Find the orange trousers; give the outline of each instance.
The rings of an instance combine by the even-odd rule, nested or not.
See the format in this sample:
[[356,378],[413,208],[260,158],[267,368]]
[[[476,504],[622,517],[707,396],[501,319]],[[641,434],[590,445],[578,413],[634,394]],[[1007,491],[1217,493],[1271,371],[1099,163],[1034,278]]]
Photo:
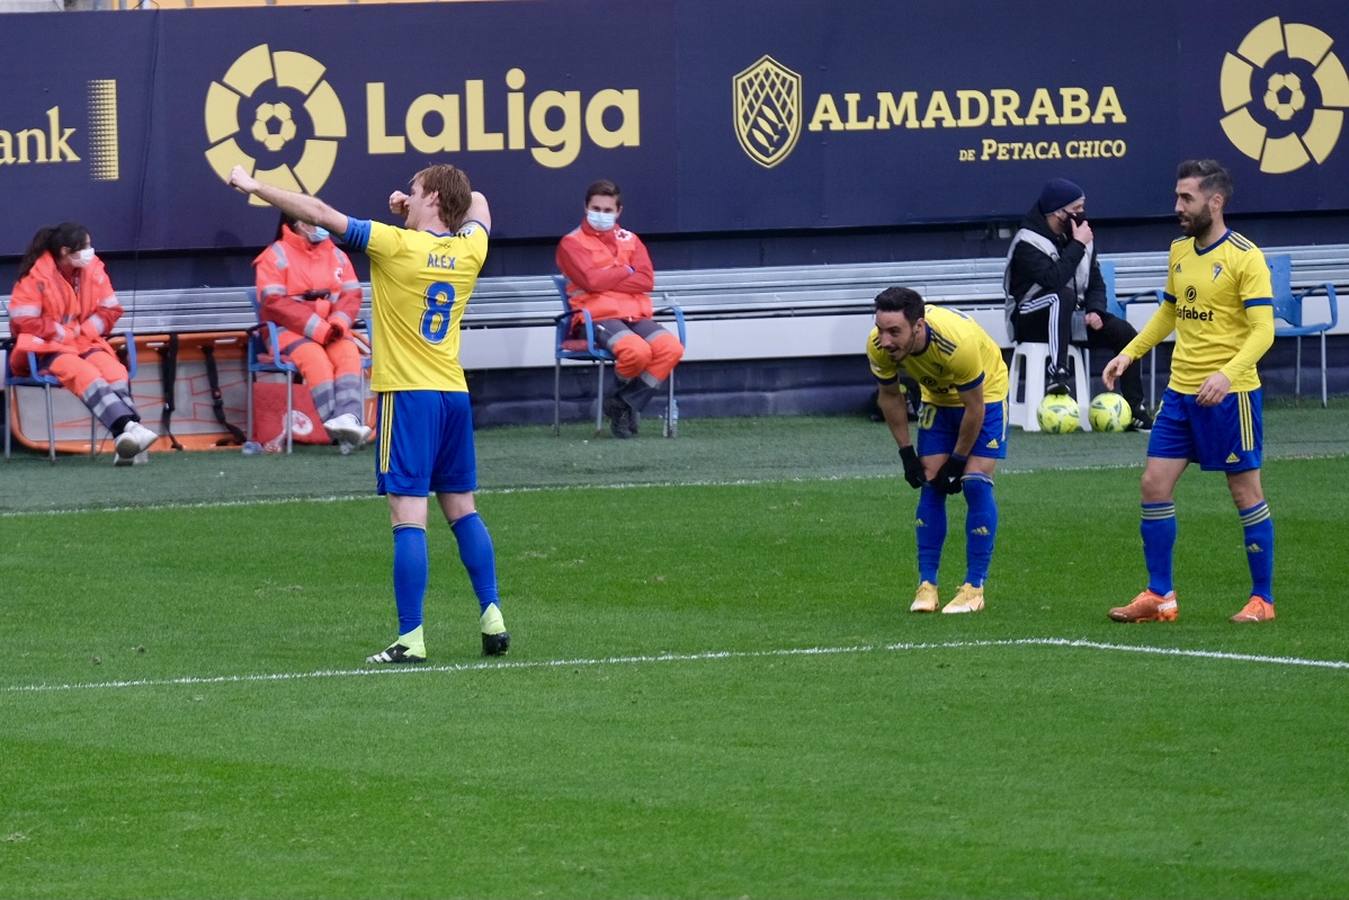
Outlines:
[[630,322],[611,319],[597,322],[596,329],[601,341],[615,356],[615,369],[618,376],[625,381],[645,375],[644,381],[657,384],[666,380],[682,358],[684,349],[675,335],[650,319],[643,319]]
[[279,343],[285,357],[295,364],[311,394],[320,417],[325,421],[347,412],[362,420],[361,373],[362,363],[358,345],[351,338],[343,338],[322,346],[300,334],[279,328]]
[[[58,379],[63,387],[78,396],[106,427],[116,433],[118,420],[139,419],[129,394],[129,373],[116,357],[103,350],[95,350],[83,356],[75,353],[46,354],[38,357],[40,368]],[[18,374],[27,374],[26,353],[14,357],[14,371]]]

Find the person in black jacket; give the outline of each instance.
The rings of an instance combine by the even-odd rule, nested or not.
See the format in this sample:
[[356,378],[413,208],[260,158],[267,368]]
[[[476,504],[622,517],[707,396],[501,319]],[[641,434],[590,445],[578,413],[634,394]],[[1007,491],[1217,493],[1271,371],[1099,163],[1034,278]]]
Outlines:
[[[1070,381],[1066,363],[1069,340],[1074,340],[1095,348],[1106,348],[1116,355],[1137,333],[1129,322],[1108,312],[1105,286],[1097,260],[1093,232],[1085,217],[1085,195],[1080,187],[1067,179],[1055,178],[1046,183],[1036,204],[1028,211],[1010,245],[1004,281],[1009,329],[1016,342],[1042,342],[1050,344],[1046,393],[1069,393]],[[1131,378],[1121,378],[1121,392],[1133,411],[1132,429],[1150,430],[1151,417],[1144,404],[1140,367],[1134,366]]]

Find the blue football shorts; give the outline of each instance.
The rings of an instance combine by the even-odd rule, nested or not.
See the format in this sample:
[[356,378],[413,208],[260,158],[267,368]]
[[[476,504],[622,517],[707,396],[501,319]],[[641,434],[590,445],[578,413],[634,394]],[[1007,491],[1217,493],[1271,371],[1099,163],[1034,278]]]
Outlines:
[[[948,407],[923,404],[919,411],[918,421],[917,452],[920,457],[951,454],[956,444],[964,411],[964,406]],[[996,459],[1006,459],[1007,433],[1006,423],[1007,417],[1006,400],[986,404],[984,418],[980,433],[970,455]]]
[[460,493],[476,490],[476,463],[469,393],[425,390],[386,392],[378,395],[378,434],[376,458],[376,488],[379,495],[426,496],[431,492]]
[[1147,456],[1197,461],[1203,470],[1235,473],[1260,468],[1262,461],[1262,390],[1229,393],[1220,404],[1200,407],[1194,395],[1182,394],[1167,387],[1155,418]]

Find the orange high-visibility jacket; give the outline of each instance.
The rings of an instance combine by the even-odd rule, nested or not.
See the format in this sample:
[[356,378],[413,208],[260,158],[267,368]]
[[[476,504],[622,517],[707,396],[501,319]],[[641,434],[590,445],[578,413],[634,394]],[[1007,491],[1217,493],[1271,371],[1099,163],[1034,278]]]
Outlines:
[[568,279],[567,290],[573,307],[587,309],[594,320],[615,319],[634,320],[652,318],[652,305],[648,293],[654,286],[653,268],[647,249],[635,233],[617,227],[605,232],[597,231],[585,221],[560,240],[556,254],[557,267]]
[[340,322],[348,328],[359,316],[362,297],[361,287],[348,256],[329,239],[314,244],[285,225],[282,238],[274,242],[254,260],[256,283],[261,309],[261,318],[322,344],[326,341],[332,322]]
[[11,328],[16,340],[11,357],[11,367],[18,366],[20,356],[29,352],[46,353],[85,353],[93,349],[113,350],[105,339],[123,313],[102,262],[96,256],[85,268],[76,270],[74,285],[65,279],[49,251],[38,258],[31,269],[14,287],[9,305]]

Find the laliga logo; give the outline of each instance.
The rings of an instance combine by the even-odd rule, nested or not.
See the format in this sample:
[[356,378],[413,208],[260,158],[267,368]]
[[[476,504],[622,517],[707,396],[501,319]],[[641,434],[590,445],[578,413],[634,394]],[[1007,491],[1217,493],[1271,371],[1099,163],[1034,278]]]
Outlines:
[[752,160],[765,168],[771,168],[779,164],[791,153],[799,138],[802,125],[802,79],[799,74],[779,63],[767,54],[733,78],[735,129],[741,147]]
[[1331,50],[1332,39],[1318,28],[1298,23],[1282,24],[1277,16],[1257,24],[1245,37],[1235,53],[1226,53],[1220,75],[1220,92],[1225,115],[1220,124],[1234,146],[1247,156],[1260,162],[1260,171],[1279,175],[1297,170],[1312,160],[1322,164],[1334,149],[1343,126],[1344,108],[1349,107],[1349,82],[1344,65]]
[[[204,116],[209,147],[205,153],[208,163],[222,181],[227,181],[230,169],[238,163],[262,181],[285,189],[316,194],[333,170],[339,139],[347,136],[346,118],[338,97],[323,76],[326,67],[306,54],[283,50],[273,52],[264,43],[241,54],[219,82],[212,82],[207,92]],[[294,118],[297,107],[307,114],[309,127],[303,130]],[[307,135],[300,150],[290,143],[304,130]],[[250,204],[266,206],[259,198],[250,195]],[[241,144],[241,129],[247,133]]]

